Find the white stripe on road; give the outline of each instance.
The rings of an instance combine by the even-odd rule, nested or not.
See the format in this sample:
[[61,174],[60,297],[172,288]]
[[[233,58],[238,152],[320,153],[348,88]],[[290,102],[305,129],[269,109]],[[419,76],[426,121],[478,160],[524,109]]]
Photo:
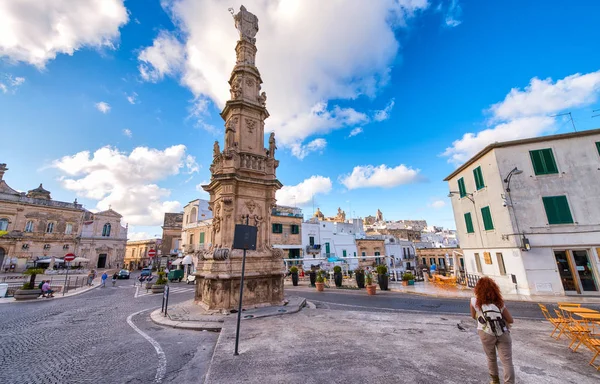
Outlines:
[[148,335],[139,329],[132,321],[132,317],[143,312],[147,311],[148,309],[143,310],[139,311],[132,314],[127,317],[127,322],[132,328],[149,342],[150,342],[155,349],[157,353],[158,357],[158,366],[157,371],[155,377],[155,382],[158,383],[162,382],[166,372],[166,368],[167,362],[166,356],[159,343],[153,339]]

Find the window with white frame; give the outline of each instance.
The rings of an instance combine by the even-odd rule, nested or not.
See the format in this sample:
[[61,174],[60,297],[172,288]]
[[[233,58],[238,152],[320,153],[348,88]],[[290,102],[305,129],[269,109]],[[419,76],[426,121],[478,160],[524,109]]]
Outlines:
[[49,222],[48,224],[47,222],[46,233],[53,233],[54,227],[54,222]]
[[29,233],[33,232],[34,223],[31,220],[26,222],[25,231],[25,232],[29,232]]
[[73,226],[71,223],[67,223],[66,226],[65,230],[65,234],[70,235],[68,234],[72,234]]
[[7,231],[8,229],[8,223],[9,223],[8,219],[4,218],[2,219],[0,219],[0,231]]

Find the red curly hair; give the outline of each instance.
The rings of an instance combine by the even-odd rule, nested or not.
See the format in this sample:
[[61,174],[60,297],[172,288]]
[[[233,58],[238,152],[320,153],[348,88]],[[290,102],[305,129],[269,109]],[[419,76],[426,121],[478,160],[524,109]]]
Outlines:
[[487,277],[483,277],[479,279],[479,280],[474,289],[474,291],[476,298],[476,304],[480,309],[483,304],[494,304],[500,309],[504,306],[504,302],[498,285],[491,278]]

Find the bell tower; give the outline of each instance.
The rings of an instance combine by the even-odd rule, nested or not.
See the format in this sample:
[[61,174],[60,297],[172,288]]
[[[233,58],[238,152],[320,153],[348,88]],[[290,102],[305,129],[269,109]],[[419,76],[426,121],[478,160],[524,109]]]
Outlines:
[[210,184],[202,186],[210,195],[209,207],[213,212],[211,246],[200,253],[197,271],[196,302],[207,309],[229,309],[237,307],[241,276],[242,250],[232,250],[235,224],[248,224],[258,227],[257,250],[247,252],[244,294],[244,306],[279,305],[283,300],[283,251],[272,248],[270,243],[271,211],[275,204],[275,192],[283,186],[276,178],[276,169],[279,163],[275,158],[276,145],[274,133],[270,133],[268,149],[264,147],[264,122],[269,116],[266,106],[266,93],[261,91],[262,78],[255,64],[258,18],[241,6],[240,11],[233,17],[240,36],[236,46],[236,63],[229,79],[230,97],[221,113],[225,126],[224,149],[220,149],[218,141],[214,142]]

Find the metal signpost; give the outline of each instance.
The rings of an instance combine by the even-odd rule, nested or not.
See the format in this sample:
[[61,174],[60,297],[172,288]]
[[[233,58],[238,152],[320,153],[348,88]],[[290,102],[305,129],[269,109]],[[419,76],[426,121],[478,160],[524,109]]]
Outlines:
[[65,292],[68,288],[67,282],[69,269],[70,265],[70,262],[74,260],[75,259],[75,255],[71,253],[65,255],[63,260],[65,261],[67,270],[66,271],[64,289],[63,287],[63,292],[62,296],[66,295],[65,294]]
[[239,355],[238,349],[241,317],[243,297],[244,279],[245,270],[246,252],[248,250],[256,250],[257,231],[257,227],[248,225],[248,216],[246,216],[246,225],[236,224],[234,234],[233,249],[243,249],[242,267],[240,285],[240,293],[237,317],[237,322],[235,346],[235,350],[234,354],[235,356]]
[[169,285],[167,284],[164,289],[163,296],[161,312],[163,312],[165,318],[167,315],[168,302],[169,294]]

